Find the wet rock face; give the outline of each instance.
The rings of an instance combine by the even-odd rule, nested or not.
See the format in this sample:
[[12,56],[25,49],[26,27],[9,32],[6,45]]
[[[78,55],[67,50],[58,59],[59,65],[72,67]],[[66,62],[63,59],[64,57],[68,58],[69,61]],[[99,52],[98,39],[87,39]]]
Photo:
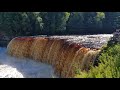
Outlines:
[[113,44],[120,43],[120,29],[117,29],[113,34],[113,36],[110,40],[108,44],[110,45]]
[[120,29],[117,29],[116,32],[113,33],[113,37],[117,39],[116,40],[120,39]]
[[5,35],[0,33],[0,47],[6,47],[10,40],[10,38],[9,37]]
[[0,41],[0,47],[7,47],[7,44],[10,42],[8,41]]

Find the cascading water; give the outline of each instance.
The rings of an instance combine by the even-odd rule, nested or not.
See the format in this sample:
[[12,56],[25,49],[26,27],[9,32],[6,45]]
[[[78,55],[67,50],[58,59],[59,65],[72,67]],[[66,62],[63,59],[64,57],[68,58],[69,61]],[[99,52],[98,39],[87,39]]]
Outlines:
[[[107,42],[107,40],[112,36],[110,36],[104,41],[105,38],[103,37],[105,36],[100,37],[101,36],[97,37],[88,35],[89,36],[60,36],[42,37],[19,37],[15,38],[8,44],[7,49],[8,55],[9,53],[12,57],[13,56],[24,58],[24,57],[28,58],[32,58],[32,59],[40,61],[46,63],[51,64],[55,69],[55,73],[60,77],[68,78],[69,77],[74,77],[75,71],[75,70],[79,68],[82,70],[88,70],[90,65],[93,63],[97,55],[99,54],[101,46]],[[96,42],[97,44],[97,45],[93,43]]]

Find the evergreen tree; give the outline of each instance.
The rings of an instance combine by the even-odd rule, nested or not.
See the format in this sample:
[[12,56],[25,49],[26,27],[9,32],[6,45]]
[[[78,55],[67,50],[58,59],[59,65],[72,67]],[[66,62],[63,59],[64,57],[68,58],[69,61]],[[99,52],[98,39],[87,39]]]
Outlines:
[[96,12],[84,12],[84,19],[83,23],[84,21],[84,26],[86,29],[90,29],[95,28],[96,23],[95,19],[96,15]]
[[0,12],[0,32],[2,31],[6,32],[6,34],[12,37],[13,36],[22,36],[37,35],[48,34],[46,35],[64,34],[87,34],[104,33],[111,33],[120,28],[120,12]]
[[120,29],[120,12],[116,12],[116,13],[113,23],[113,28],[116,29]]
[[42,15],[44,26],[44,33],[48,35],[49,34],[58,34],[63,33],[66,29],[66,23],[69,17],[69,13],[67,12],[46,12],[48,13],[43,13]]
[[77,32],[75,33],[81,32],[79,30],[85,27],[84,26],[83,20],[84,22],[83,12],[71,12],[69,18],[67,25],[67,29],[68,33],[70,33],[74,32],[72,33]]

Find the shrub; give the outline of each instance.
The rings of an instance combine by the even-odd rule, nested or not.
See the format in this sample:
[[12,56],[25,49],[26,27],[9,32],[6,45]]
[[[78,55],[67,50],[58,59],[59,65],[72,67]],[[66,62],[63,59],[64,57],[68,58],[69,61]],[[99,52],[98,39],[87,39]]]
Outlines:
[[80,72],[80,73],[75,75],[75,78],[120,78],[120,44],[117,44],[115,45],[110,46],[103,50],[103,51],[99,57],[98,59],[100,60],[100,64],[99,62],[98,66],[93,67],[92,65],[91,68],[88,72],[84,71]]

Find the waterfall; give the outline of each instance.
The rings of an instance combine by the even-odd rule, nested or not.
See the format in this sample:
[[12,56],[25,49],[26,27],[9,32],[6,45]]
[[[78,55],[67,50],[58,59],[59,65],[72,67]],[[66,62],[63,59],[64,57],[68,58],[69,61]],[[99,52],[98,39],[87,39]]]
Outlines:
[[70,38],[56,37],[17,37],[13,39],[12,39],[8,45],[7,48],[7,52],[12,56],[18,57],[21,58],[29,58],[42,62],[50,64],[54,67],[55,71],[55,74],[59,76],[60,77],[67,78],[74,77],[76,69],[78,69],[78,68],[82,70],[88,70],[90,65],[93,63],[97,55],[99,54],[100,50],[101,49],[98,49],[86,47],[83,44],[79,43],[72,42],[72,38],[70,41],[71,36]]

